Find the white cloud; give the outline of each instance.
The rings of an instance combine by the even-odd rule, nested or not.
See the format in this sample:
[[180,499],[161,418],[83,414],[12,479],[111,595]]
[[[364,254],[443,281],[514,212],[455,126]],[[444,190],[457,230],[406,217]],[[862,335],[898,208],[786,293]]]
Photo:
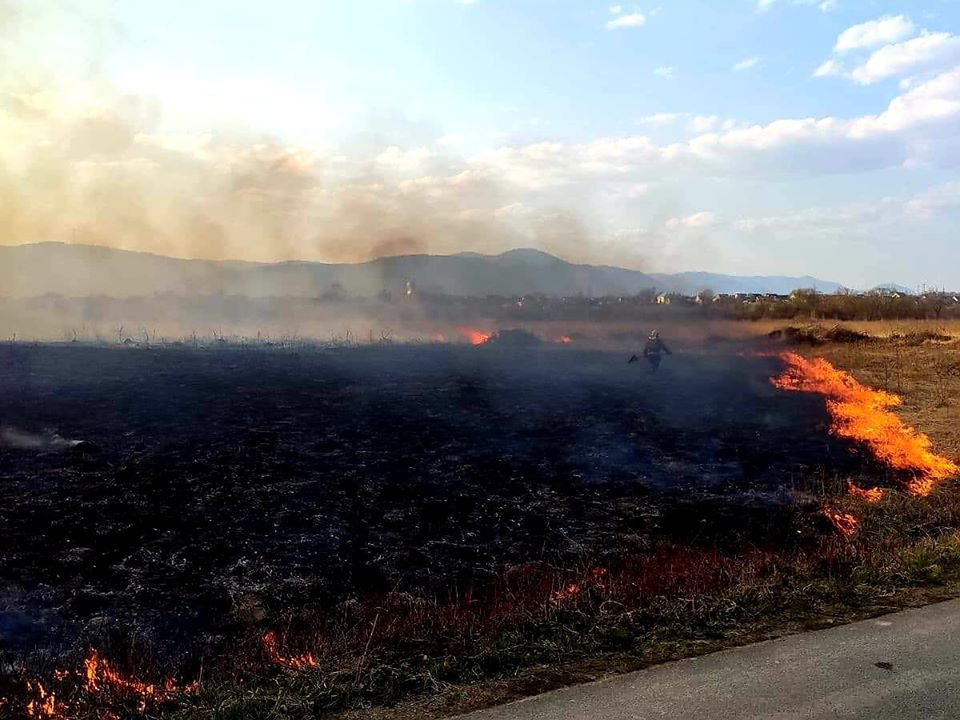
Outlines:
[[669,230],[692,229],[708,227],[716,223],[716,218],[714,213],[705,211],[682,217],[676,217],[668,219],[665,223],[665,227]]
[[500,207],[493,211],[494,217],[502,219],[516,216],[525,213],[527,209],[523,203],[515,202],[510,204]]
[[451,147],[465,144],[467,141],[467,135],[453,133],[444,135],[437,139],[437,144],[443,147]]
[[719,116],[714,115],[710,116],[699,115],[694,117],[691,121],[691,126],[694,131],[698,133],[703,133],[711,131],[716,126],[720,120]]
[[467,160],[472,168],[535,191],[580,185],[589,188],[603,183],[652,182],[669,174],[723,177],[785,177],[804,174],[853,173],[926,162],[960,168],[960,68],[925,81],[893,98],[882,113],[847,119],[834,117],[808,118],[784,118],[762,125],[734,126],[713,115],[690,118],[697,135],[686,141],[660,145],[643,136],[603,137],[584,144],[542,143],[527,146],[499,148]]
[[664,112],[648,115],[640,118],[638,122],[643,125],[654,126],[665,126],[675,123],[685,115],[681,113],[673,113]]
[[775,5],[778,1],[795,7],[816,6],[821,12],[825,13],[830,12],[838,6],[838,0],[757,0],[756,8],[757,12],[764,13]]
[[615,186],[609,194],[612,199],[619,200],[635,200],[645,196],[649,193],[650,188],[650,184],[637,182],[633,183],[627,183],[620,187]]
[[[910,89],[892,100],[884,112],[876,116],[866,116],[847,123],[850,137],[857,138],[872,135],[903,132],[909,130],[925,130],[929,133],[946,123],[960,119],[960,66]],[[953,137],[952,128],[944,127],[944,139]]]
[[755,67],[759,62],[759,57],[752,57],[746,58],[736,63],[733,67],[733,71],[743,71]]
[[669,78],[674,78],[674,68],[671,66],[662,66],[654,69],[654,73],[660,77]]
[[[822,63],[813,73],[815,78],[841,74],[862,85],[869,85],[893,77],[902,77],[917,73],[946,68],[960,60],[960,37],[947,32],[921,31],[919,35],[912,21],[904,15],[886,16],[849,27],[838,36],[835,46],[835,56]],[[846,73],[838,56],[856,54],[857,58],[851,70]],[[899,85],[904,90],[914,84],[916,78],[904,78]]]
[[929,218],[943,211],[960,209],[960,182],[953,181],[931,188],[907,202],[906,207],[907,211],[923,218]]
[[960,182],[955,181],[932,187],[912,198],[884,197],[838,205],[803,208],[775,215],[748,217],[732,222],[730,226],[735,232],[765,235],[778,235],[795,240],[799,238],[853,241],[870,241],[886,230],[898,228],[915,233],[917,222],[934,222],[941,213],[960,210]]
[[831,236],[850,233],[851,227],[863,227],[868,224],[891,219],[893,215],[900,212],[901,207],[899,203],[885,200],[878,202],[860,203],[838,206],[808,208],[776,215],[743,218],[732,223],[731,227],[737,232],[756,233],[784,233],[793,234],[800,233],[817,236]]
[[944,31],[939,33],[926,33],[901,43],[887,45],[877,50],[862,64],[852,70],[849,77],[863,85],[871,84],[890,77],[907,74],[933,65],[946,63],[960,59],[960,38]]
[[379,169],[394,172],[405,175],[421,174],[428,169],[427,164],[435,158],[435,154],[431,149],[424,147],[415,148],[408,150],[403,150],[395,146],[389,146],[373,159]]
[[609,12],[613,15],[620,15],[623,10],[622,5],[613,5],[609,7]]
[[813,77],[822,77],[833,76],[841,74],[842,68],[839,62],[833,59],[831,59],[826,61],[816,68],[813,74]]
[[838,36],[835,46],[835,52],[842,53],[859,49],[865,49],[896,42],[912,36],[916,32],[911,20],[902,14],[896,16],[886,16],[849,27]]
[[615,18],[607,22],[606,26],[608,30],[612,30],[626,28],[632,28],[641,27],[646,24],[646,17],[641,11],[628,14],[617,14]]

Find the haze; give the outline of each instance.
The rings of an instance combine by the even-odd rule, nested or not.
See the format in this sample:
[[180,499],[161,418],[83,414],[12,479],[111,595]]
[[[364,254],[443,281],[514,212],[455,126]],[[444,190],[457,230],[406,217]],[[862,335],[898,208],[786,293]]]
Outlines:
[[735,274],[814,275],[862,288],[885,282],[959,288],[960,276],[955,230],[960,204],[960,6],[947,1],[895,2],[840,0],[744,0],[625,4],[504,0],[361,0],[357,2],[0,2],[0,243],[73,242],[207,259],[353,261],[404,253],[498,252],[532,246],[577,262],[605,263],[654,272],[697,270]]

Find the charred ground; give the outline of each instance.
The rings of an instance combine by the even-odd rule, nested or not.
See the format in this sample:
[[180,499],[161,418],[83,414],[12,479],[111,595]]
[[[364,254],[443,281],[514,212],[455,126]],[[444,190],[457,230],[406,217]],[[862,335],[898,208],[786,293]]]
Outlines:
[[680,351],[658,375],[625,363],[622,354],[550,347],[523,349],[445,345],[282,349],[176,347],[160,349],[8,345],[0,349],[0,418],[7,428],[68,442],[0,448],[0,480],[5,498],[0,513],[0,634],[4,650],[19,656],[54,646],[136,632],[169,657],[202,652],[206,643],[288,610],[397,591],[429,596],[479,589],[511,565],[537,560],[559,567],[647,550],[665,542],[724,548],[782,548],[805,542],[827,528],[816,513],[804,513],[790,494],[819,477],[864,471],[864,461],[846,444],[828,437],[823,402],[816,397],[778,392],[767,381],[779,368],[777,359],[740,352]]

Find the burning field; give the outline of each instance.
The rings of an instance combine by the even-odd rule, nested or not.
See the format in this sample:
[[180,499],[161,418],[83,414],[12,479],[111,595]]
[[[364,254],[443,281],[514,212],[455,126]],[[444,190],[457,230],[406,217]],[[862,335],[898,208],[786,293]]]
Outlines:
[[[0,532],[4,545],[0,561],[0,715],[58,718],[161,716],[200,706],[211,688],[254,686],[277,674],[289,684],[324,678],[288,716],[298,717],[395,699],[569,655],[567,644],[600,652],[633,644],[636,630],[666,627],[658,612],[679,598],[724,597],[723,612],[701,600],[711,623],[730,608],[729,588],[747,581],[772,587],[791,571],[863,560],[852,548],[879,532],[869,513],[897,502],[923,502],[959,468],[893,413],[898,397],[866,386],[827,362],[790,353],[680,347],[656,375],[616,353],[579,348],[568,341],[527,346],[490,342],[488,333],[461,331],[468,343],[318,348],[7,346],[0,347]],[[578,630],[574,637],[502,642],[554,619]]]

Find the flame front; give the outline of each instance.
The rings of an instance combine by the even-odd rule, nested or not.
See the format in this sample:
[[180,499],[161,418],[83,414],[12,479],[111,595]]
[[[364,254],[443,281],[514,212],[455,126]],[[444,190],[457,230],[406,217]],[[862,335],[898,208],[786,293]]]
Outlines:
[[459,334],[467,340],[471,345],[481,345],[487,342],[490,338],[492,334],[477,329],[464,327],[465,328],[458,328]]
[[261,639],[264,650],[270,660],[278,665],[294,670],[300,670],[318,667],[318,662],[316,658],[313,654],[308,652],[295,656],[285,656],[280,652],[278,639],[275,632],[269,630]]
[[865,443],[877,458],[896,469],[912,473],[914,478],[907,484],[908,491],[916,495],[924,496],[930,493],[936,484],[960,473],[960,466],[949,459],[933,453],[931,440],[925,435],[906,425],[888,408],[901,404],[898,396],[870,388],[860,383],[849,374],[839,370],[822,358],[808,360],[795,353],[780,354],[787,367],[783,374],[771,381],[775,386],[783,390],[814,392],[825,396],[832,421],[831,431],[841,437]]
[[92,649],[84,663],[85,688],[91,695],[108,691],[137,699],[139,712],[145,712],[148,703],[167,702],[181,694],[195,692],[199,686],[197,682],[183,687],[178,686],[171,678],[166,679],[162,686],[144,682],[132,677],[126,677],[115,669],[106,659],[100,657],[96,650]]
[[[54,670],[53,677],[58,684],[74,676],[82,680],[82,687],[87,696],[111,702],[119,700],[125,703],[129,700],[135,701],[139,712],[144,714],[151,706],[171,701],[184,694],[196,692],[200,686],[198,681],[185,686],[178,686],[170,677],[161,685],[145,682],[123,675],[95,650],[91,649],[86,659],[82,670]],[[25,707],[27,717],[60,720],[70,720],[75,717],[77,710],[58,700],[55,691],[38,682],[27,682],[26,687],[30,698]],[[106,711],[100,715],[102,720],[109,720],[118,716]]]
[[48,718],[61,719],[65,718],[64,712],[65,708],[62,704],[57,701],[55,693],[46,689],[42,683],[27,683],[27,690],[36,696],[26,704],[26,713],[28,718]]

